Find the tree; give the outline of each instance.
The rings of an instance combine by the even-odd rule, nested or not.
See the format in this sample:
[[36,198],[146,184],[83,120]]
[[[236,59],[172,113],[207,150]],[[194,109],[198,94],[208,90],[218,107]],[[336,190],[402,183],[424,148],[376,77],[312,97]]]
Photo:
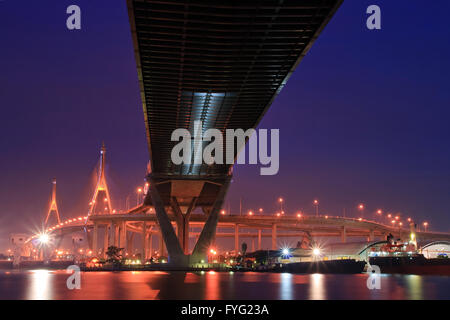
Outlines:
[[123,249],[124,248],[119,248],[115,246],[109,246],[106,252],[107,259],[106,260],[107,263],[111,263],[114,265],[119,265],[121,262],[122,257],[121,252]]
[[242,251],[242,255],[245,256],[247,250],[247,246],[246,242],[243,242],[241,247]]

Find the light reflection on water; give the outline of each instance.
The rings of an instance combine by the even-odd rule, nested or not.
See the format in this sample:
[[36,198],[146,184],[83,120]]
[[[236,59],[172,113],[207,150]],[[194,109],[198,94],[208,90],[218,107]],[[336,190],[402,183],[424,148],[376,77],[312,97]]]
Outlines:
[[366,285],[368,274],[349,275],[301,274],[277,273],[208,272],[82,272],[81,277],[81,290],[67,290],[66,281],[69,275],[64,270],[56,271],[45,270],[23,271],[14,270],[6,272],[0,270],[0,299],[36,299],[40,300],[51,299],[209,299],[279,299],[283,300],[306,299],[450,299],[450,277],[406,275],[381,275],[381,290],[369,290]]
[[311,274],[310,276],[309,299],[312,300],[322,300],[326,299],[325,293],[324,280],[324,275],[322,274]]
[[35,270],[30,272],[29,277],[29,284],[27,294],[28,292],[26,299],[31,300],[47,300],[52,299],[52,293],[51,286],[52,282],[51,275],[50,271],[46,270]]

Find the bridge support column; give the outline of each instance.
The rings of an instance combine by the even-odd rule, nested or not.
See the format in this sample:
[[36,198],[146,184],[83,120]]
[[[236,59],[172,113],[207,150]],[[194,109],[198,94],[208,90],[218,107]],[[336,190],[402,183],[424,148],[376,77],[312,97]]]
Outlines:
[[219,217],[219,213],[222,207],[224,199],[226,195],[229,185],[232,176],[228,176],[225,180],[221,186],[208,217],[208,218],[202,230],[198,240],[192,253],[191,260],[191,264],[200,262],[202,260],[207,260],[207,251],[211,244],[214,240],[216,232],[216,229]]
[[152,238],[151,229],[150,232],[147,233],[146,238],[145,240],[147,244],[146,251],[146,259],[150,259],[152,256]]
[[170,220],[167,214],[165,209],[164,204],[156,187],[156,182],[150,177],[149,192],[156,212],[156,216],[161,230],[163,238],[168,250],[170,262],[175,264],[182,265],[187,264],[185,256],[175,233]]
[[98,223],[96,222],[94,222],[93,236],[92,243],[92,247],[93,255],[96,257],[98,255],[98,251],[97,247],[98,243]]
[[238,255],[239,249],[239,226],[237,223],[235,226],[235,235],[234,239],[235,245],[235,255]]
[[272,226],[272,250],[277,250],[277,225],[274,223]]
[[125,256],[127,252],[127,242],[126,238],[127,232],[126,221],[123,221],[121,225],[120,232],[120,247],[124,249],[123,250],[122,254]]
[[260,229],[258,229],[258,250],[261,250],[261,244],[262,234],[262,230]]
[[142,225],[142,246],[141,259],[141,263],[144,264],[145,264],[147,249],[147,226],[146,222],[143,222]]
[[111,221],[109,224],[109,239],[108,246],[113,246],[114,244],[114,236],[115,232],[114,227],[114,223]]
[[369,241],[374,241],[375,240],[374,231],[375,230],[370,230],[369,235],[369,239],[368,237]]
[[346,231],[346,227],[344,226],[343,225],[341,232],[341,241],[342,243],[346,243],[347,235]]
[[109,248],[110,241],[109,243],[110,224],[106,224],[104,230],[104,236],[103,251],[103,255],[105,259],[106,257],[106,253],[108,246]]
[[165,256],[165,250],[164,245],[165,247],[164,240],[164,239],[161,232],[160,231],[159,238],[159,252],[160,256]]
[[131,232],[129,236],[127,238],[127,252],[129,256],[132,256],[134,254],[134,250],[133,245],[134,237],[135,233],[133,232]]
[[119,224],[115,223],[114,224],[114,245],[115,247],[119,247]]
[[177,234],[179,242],[183,251],[186,256],[189,252],[189,221],[191,213],[195,207],[196,202],[198,197],[193,197],[185,213],[183,213],[178,202],[176,197],[171,197],[171,206],[174,212],[176,218]]

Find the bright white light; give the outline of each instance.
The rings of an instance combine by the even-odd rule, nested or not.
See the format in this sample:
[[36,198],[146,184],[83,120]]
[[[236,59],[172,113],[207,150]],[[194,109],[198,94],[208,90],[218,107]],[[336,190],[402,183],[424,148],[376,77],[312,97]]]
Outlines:
[[289,255],[289,249],[285,248],[282,250],[283,255]]
[[319,248],[314,248],[313,250],[313,254],[316,256],[320,255],[320,253],[321,253]]
[[45,244],[49,242],[49,238],[48,234],[43,233],[45,234],[40,234],[38,240],[39,238],[39,242],[43,244]]

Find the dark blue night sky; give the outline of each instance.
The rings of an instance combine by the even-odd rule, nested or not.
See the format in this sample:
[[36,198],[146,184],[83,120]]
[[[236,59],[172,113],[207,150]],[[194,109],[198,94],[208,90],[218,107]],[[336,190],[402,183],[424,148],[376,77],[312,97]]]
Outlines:
[[[318,197],[322,212],[339,216],[345,207],[348,217],[357,215],[355,208],[360,201],[367,205],[367,218],[378,208],[416,218],[418,222],[429,221],[431,229],[445,231],[450,230],[450,175],[449,120],[450,28],[448,24],[450,1],[412,1],[346,0],[297,69],[262,121],[260,128],[280,128],[280,170],[277,176],[259,176],[259,166],[237,166],[227,201],[235,213],[239,208],[239,196],[243,197],[245,211],[262,207],[269,213],[277,209],[277,197],[284,196],[288,215],[300,209],[312,213],[312,200]],[[108,148],[108,172],[116,207],[124,206],[124,198],[144,181],[148,156],[144,123],[125,1],[75,0],[32,1],[0,0],[0,93],[1,118],[0,127],[0,225],[1,251],[9,233],[24,231],[39,224],[45,214],[53,177],[57,177],[59,204],[63,218],[87,211],[89,188],[102,140]],[[366,7],[377,3],[382,9],[382,30],[370,31],[365,27]],[[80,5],[82,12],[82,31],[69,31],[66,27],[66,7],[72,4]]]

